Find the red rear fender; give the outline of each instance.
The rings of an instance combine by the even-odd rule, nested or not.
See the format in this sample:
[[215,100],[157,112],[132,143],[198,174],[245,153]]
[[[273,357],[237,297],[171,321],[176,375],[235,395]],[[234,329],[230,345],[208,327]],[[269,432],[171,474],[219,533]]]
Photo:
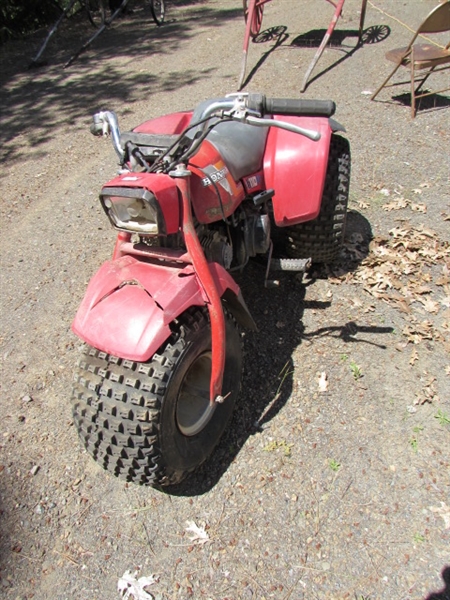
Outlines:
[[327,167],[331,135],[332,131],[327,118],[310,117],[284,117],[273,117],[279,120],[288,122],[307,129],[319,131],[322,138],[317,142],[312,141],[305,137],[285,130],[272,127],[269,133],[264,159],[264,176],[267,189],[275,189],[273,200],[274,217],[277,225],[284,226],[298,223],[316,218],[319,214]]

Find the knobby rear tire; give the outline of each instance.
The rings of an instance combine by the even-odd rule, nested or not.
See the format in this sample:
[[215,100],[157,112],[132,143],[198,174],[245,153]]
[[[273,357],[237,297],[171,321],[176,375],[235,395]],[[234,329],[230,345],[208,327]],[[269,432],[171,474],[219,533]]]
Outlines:
[[[136,483],[159,487],[178,483],[207,459],[218,442],[231,416],[240,386],[242,363],[241,340],[235,321],[225,312],[227,337],[223,395],[229,394],[223,403],[209,408],[209,382],[211,351],[211,331],[206,309],[195,307],[182,314],[173,325],[173,333],[149,361],[144,363],[122,359],[90,347],[85,347],[74,378],[73,395],[73,418],[80,437],[86,449],[101,466],[115,475]],[[203,417],[193,418],[196,408]]]
[[327,170],[320,212],[317,218],[311,221],[299,224],[286,228],[287,238],[286,253],[293,258],[311,258],[313,263],[331,263],[338,257],[343,243],[344,237],[349,193],[350,171],[350,148],[348,140],[338,135],[333,134],[331,139]]

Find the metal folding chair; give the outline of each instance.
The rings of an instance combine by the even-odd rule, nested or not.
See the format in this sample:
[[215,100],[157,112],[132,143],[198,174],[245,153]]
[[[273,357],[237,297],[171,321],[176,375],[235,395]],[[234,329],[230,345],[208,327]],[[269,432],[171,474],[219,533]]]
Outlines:
[[[411,100],[411,115],[414,119],[416,112],[416,100],[424,97],[441,93],[450,90],[450,86],[437,91],[425,91],[419,92],[424,83],[433,72],[438,72],[450,68],[450,42],[444,47],[430,41],[426,43],[415,44],[417,37],[423,34],[435,34],[450,31],[450,0],[445,0],[431,11],[414,34],[408,46],[391,50],[386,54],[386,58],[396,65],[389,75],[371,97],[372,101],[384,87],[391,87],[402,84],[398,83],[386,84],[401,66],[409,68],[410,72]],[[427,70],[420,80],[419,84],[416,88],[417,71]]]

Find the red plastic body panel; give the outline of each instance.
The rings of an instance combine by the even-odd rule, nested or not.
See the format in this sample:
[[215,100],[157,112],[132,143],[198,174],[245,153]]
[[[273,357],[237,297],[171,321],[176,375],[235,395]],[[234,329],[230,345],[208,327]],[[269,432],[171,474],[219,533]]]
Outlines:
[[178,189],[175,182],[169,175],[158,173],[140,173],[130,172],[118,176],[111,180],[103,186],[103,189],[110,187],[143,188],[153,193],[157,199],[165,218],[166,228],[166,233],[169,234],[177,233],[181,225],[180,208],[180,202],[178,193]]
[[[110,354],[126,359],[143,362],[149,359],[171,334],[170,323],[191,306],[201,306],[206,304],[207,299],[191,265],[169,266],[165,264],[144,263],[131,256],[126,256],[116,260],[104,263],[91,280],[72,325],[73,332],[87,343]],[[229,275],[218,263],[210,263],[209,268],[220,297],[229,289],[237,296],[241,290]]]
[[327,167],[331,135],[332,131],[327,118],[309,117],[290,117],[282,116],[273,119],[291,123],[307,129],[319,131],[322,137],[317,143],[301,135],[276,128],[270,128],[264,159],[264,176],[267,189],[274,189],[273,206],[275,222],[279,226],[286,226],[314,219],[319,215]]
[[182,133],[184,130],[190,123],[192,117],[193,111],[187,111],[185,112],[180,112],[162,116],[145,122],[136,127],[133,131],[141,133],[158,134],[164,134],[173,135]]
[[192,205],[197,220],[201,223],[209,223],[217,221],[232,214],[245,197],[245,192],[241,182],[235,182],[218,151],[209,141],[205,140],[191,161],[189,167],[193,174],[190,180]]

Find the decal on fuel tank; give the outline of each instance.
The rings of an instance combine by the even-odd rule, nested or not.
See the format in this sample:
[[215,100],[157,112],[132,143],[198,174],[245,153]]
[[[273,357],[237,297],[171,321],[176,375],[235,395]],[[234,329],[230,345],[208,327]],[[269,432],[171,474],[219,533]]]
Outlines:
[[246,186],[249,191],[260,186],[261,182],[261,177],[258,175],[254,175],[244,179],[245,183]]
[[209,165],[202,169],[206,176],[202,180],[202,185],[205,187],[218,183],[230,194],[232,193],[229,183],[227,179],[229,172],[228,168],[224,165],[221,169],[213,165]]

